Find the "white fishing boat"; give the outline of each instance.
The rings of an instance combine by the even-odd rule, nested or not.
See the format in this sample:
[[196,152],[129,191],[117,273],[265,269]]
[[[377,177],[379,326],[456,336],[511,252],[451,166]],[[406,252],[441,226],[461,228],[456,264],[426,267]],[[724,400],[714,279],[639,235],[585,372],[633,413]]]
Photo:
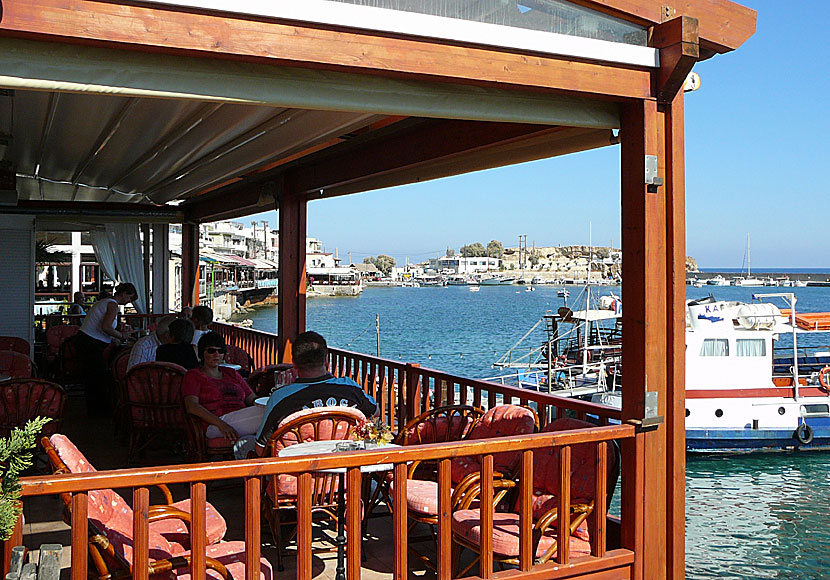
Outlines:
[[730,286],[730,281],[721,275],[717,275],[705,281],[707,285],[720,286]]
[[[830,349],[816,349],[810,352],[798,347],[798,338],[806,333],[830,333],[830,313],[796,313],[796,296],[791,293],[755,294],[756,302],[718,301],[711,297],[686,303],[686,449],[695,452],[738,452],[798,449],[830,449]],[[526,372],[519,384],[532,388],[552,387],[557,394],[576,396],[612,406],[621,406],[620,353],[587,341],[581,346],[582,364],[596,364],[596,373],[583,365],[580,372],[568,370],[581,380],[577,385],[557,365],[557,358],[542,357],[535,362],[543,364],[536,372],[535,385]],[[775,348],[777,343],[784,336],[791,336],[792,348],[787,353]],[[598,316],[574,312],[572,316],[587,319]],[[550,340],[546,352],[558,353]],[[782,310],[775,302],[783,299]],[[554,362],[549,368],[544,365],[549,360]],[[576,358],[569,353],[568,363]]]
[[509,285],[514,284],[516,280],[515,278],[498,275],[493,275],[491,276],[484,277],[479,280],[479,284],[483,286],[488,286]]

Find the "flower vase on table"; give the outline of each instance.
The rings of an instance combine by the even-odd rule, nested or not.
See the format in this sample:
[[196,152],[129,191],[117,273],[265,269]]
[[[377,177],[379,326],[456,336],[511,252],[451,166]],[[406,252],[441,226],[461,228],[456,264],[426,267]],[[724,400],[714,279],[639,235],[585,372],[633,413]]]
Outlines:
[[373,449],[391,442],[393,438],[389,427],[379,418],[365,420],[356,426],[352,439],[364,441],[364,449]]

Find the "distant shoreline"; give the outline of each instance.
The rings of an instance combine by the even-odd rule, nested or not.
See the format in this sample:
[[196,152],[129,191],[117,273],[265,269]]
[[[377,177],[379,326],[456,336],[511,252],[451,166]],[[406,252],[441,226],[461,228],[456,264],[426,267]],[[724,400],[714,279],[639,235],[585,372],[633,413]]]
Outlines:
[[[826,275],[830,275],[830,268],[767,268],[761,267],[752,269],[752,275],[771,274],[783,275],[786,274],[794,275],[792,274],[807,275],[811,274]],[[715,274],[741,274],[745,272],[745,269],[737,268],[699,268],[700,273]]]

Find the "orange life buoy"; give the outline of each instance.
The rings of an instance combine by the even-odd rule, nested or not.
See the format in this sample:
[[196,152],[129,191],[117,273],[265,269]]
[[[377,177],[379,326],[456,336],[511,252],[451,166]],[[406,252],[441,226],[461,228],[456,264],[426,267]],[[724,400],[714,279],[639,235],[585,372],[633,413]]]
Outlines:
[[828,375],[830,375],[830,366],[825,366],[819,373],[818,377],[820,386],[826,391],[830,392],[830,380],[828,380]]

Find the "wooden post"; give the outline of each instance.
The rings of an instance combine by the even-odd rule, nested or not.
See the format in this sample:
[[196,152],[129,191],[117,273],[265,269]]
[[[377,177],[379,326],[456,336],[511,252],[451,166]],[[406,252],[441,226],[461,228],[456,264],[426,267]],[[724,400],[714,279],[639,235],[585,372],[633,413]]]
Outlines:
[[279,361],[283,363],[292,361],[291,344],[296,335],[305,331],[306,311],[306,242],[307,220],[307,201],[304,195],[294,193],[283,186],[282,195],[278,196],[277,208],[279,215],[279,259],[278,320],[277,328],[280,353]]
[[669,293],[668,297],[667,336],[668,340],[667,399],[662,408],[666,421],[667,488],[668,568],[666,577],[675,580],[683,580],[685,576],[685,314],[686,285],[685,280],[686,253],[685,234],[685,164],[684,141],[684,93],[680,91],[670,106],[662,107],[661,115],[664,125],[666,202],[667,215],[666,226],[666,237],[670,250],[666,255],[666,281]]
[[[198,302],[198,274],[199,252],[199,224],[194,222],[187,222],[182,224],[182,307],[193,306]],[[194,292],[196,293],[195,299]]]
[[151,287],[150,242],[150,224],[144,222],[140,227],[142,239],[142,253],[143,265],[144,287],[144,298],[145,310],[144,315],[153,312],[150,306]]
[[170,253],[169,248],[169,225],[165,223],[152,225],[152,261],[153,265],[152,278],[152,312],[156,314],[162,314],[170,311],[169,288],[170,282],[169,277],[170,273],[169,268]]
[[[641,420],[645,417],[646,391],[657,392],[660,415],[664,412],[667,403],[666,380],[667,365],[666,312],[667,292],[666,281],[666,258],[665,187],[650,191],[646,183],[646,155],[659,156],[657,104],[652,99],[624,105],[621,109],[622,215],[623,284],[622,291],[627,298],[622,320],[624,325],[623,358],[626,362],[626,380],[623,388],[622,421]],[[622,540],[625,547],[635,550],[634,579],[666,578],[666,465],[665,458],[666,428],[661,426],[655,430],[638,433],[634,440],[625,440],[623,447]],[[645,526],[645,513],[650,518]]]

